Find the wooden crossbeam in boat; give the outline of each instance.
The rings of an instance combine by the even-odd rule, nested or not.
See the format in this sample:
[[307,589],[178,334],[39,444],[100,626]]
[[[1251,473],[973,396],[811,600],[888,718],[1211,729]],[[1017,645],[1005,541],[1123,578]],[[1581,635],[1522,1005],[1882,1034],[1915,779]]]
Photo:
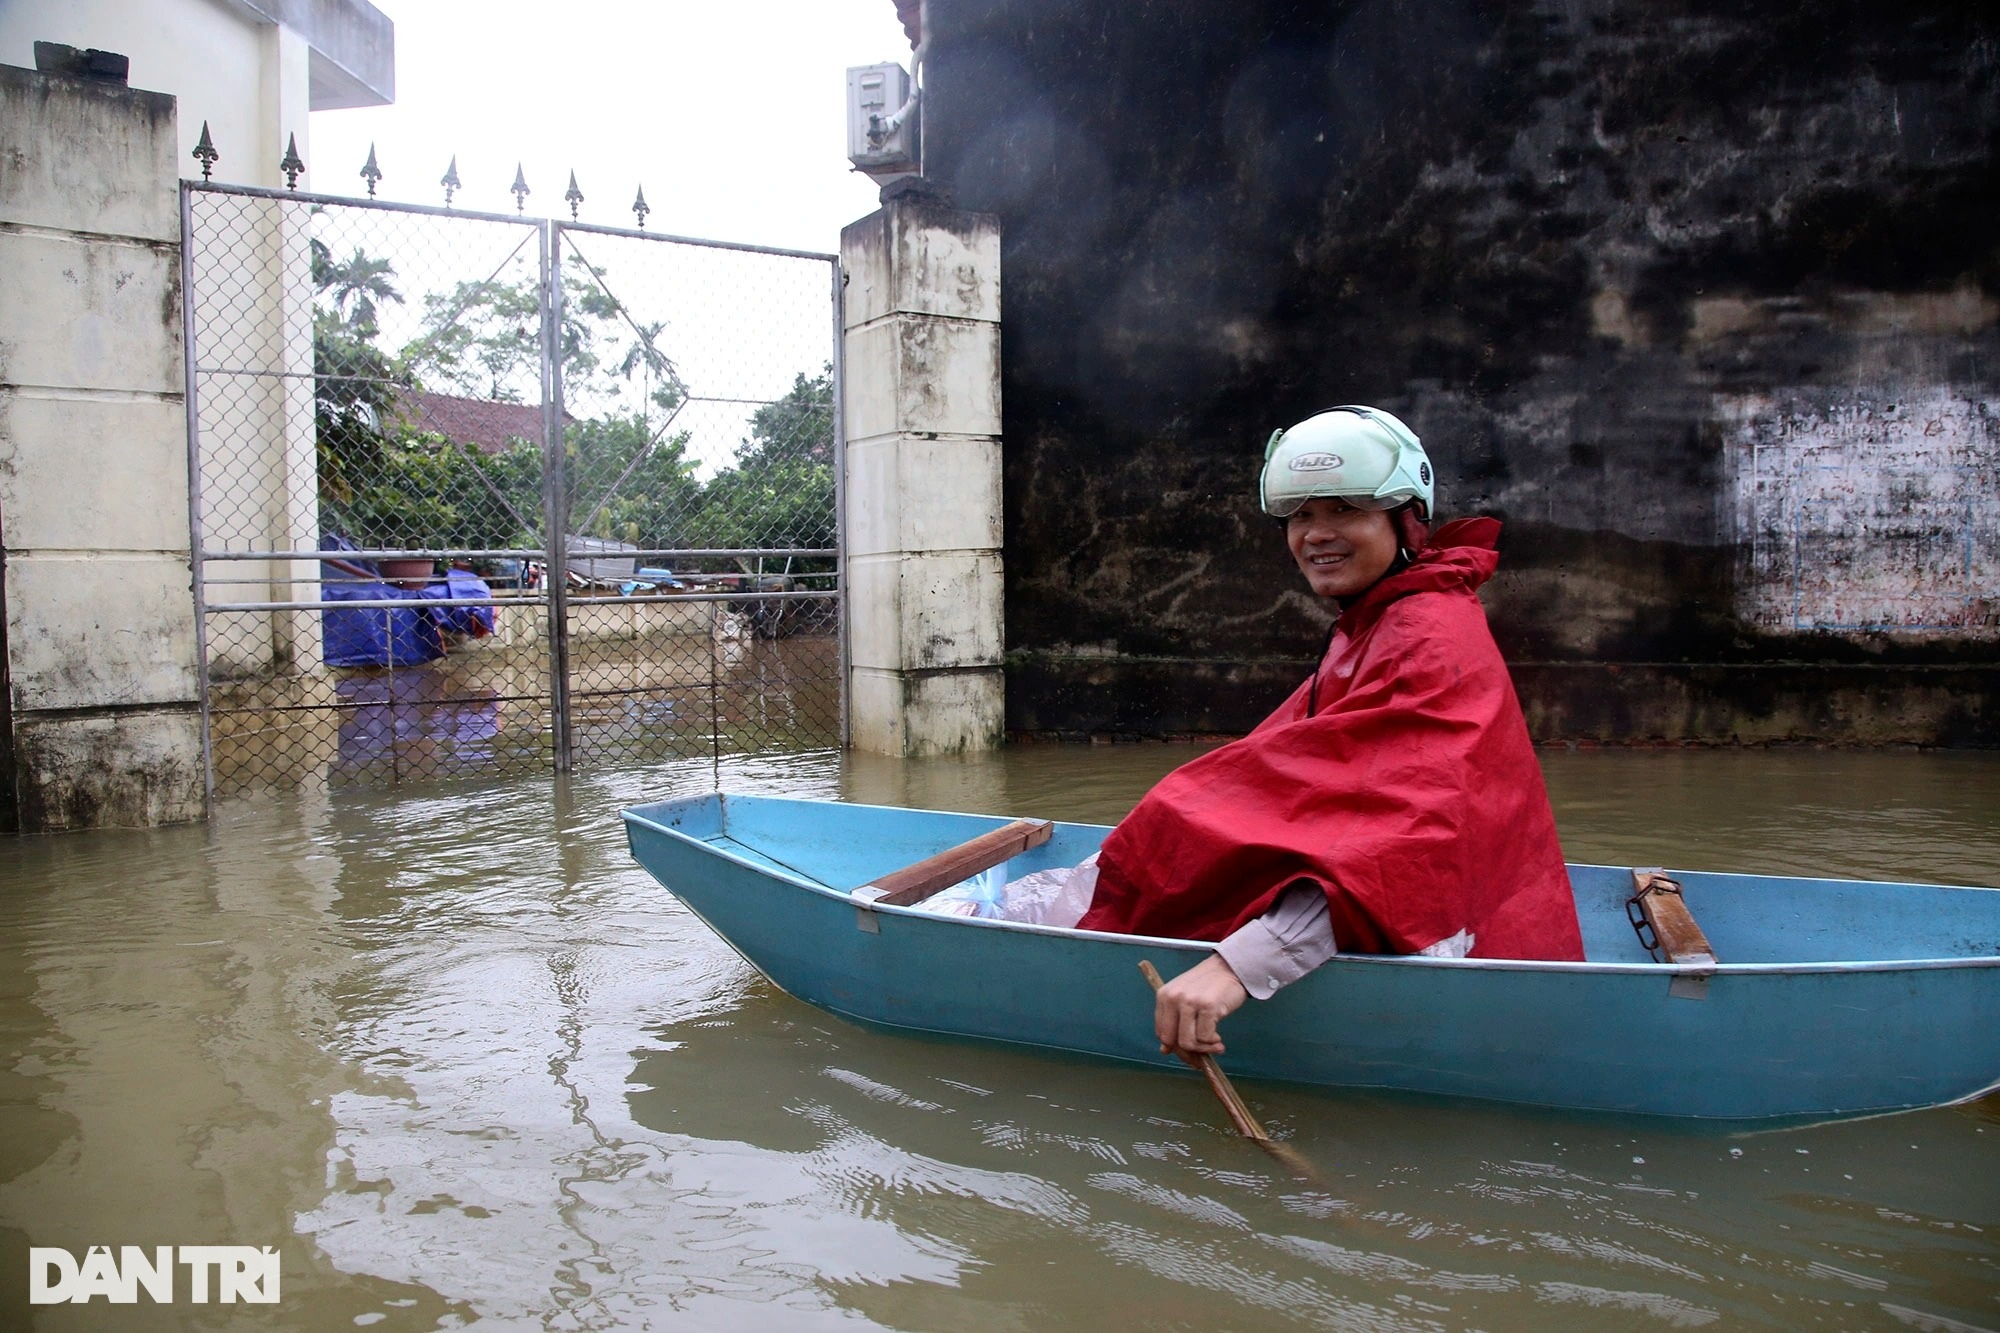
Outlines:
[[1049,841],[1054,825],[1048,820],[1017,820],[910,865],[874,878],[855,891],[881,904],[908,906],[919,903],[940,891]]
[[1659,869],[1635,869],[1631,871],[1634,884],[1633,902],[1654,934],[1656,956],[1669,963],[1715,964],[1717,960],[1713,949],[1685,902],[1679,883]]
[[[1708,984],[1717,960],[1713,949],[1684,900],[1679,882],[1658,869],[1632,869],[1635,891],[1626,908],[1641,941],[1656,958],[1669,963],[1693,965],[1691,969],[1677,972],[1669,982],[1669,997],[1698,1000],[1707,998]],[[1646,943],[1646,930],[1652,931],[1652,943]]]

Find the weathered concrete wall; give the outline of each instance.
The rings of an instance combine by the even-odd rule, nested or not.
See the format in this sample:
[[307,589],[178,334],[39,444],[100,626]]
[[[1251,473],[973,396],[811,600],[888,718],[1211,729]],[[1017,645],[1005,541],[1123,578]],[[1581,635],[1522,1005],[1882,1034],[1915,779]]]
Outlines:
[[846,280],[842,374],[844,583],[848,603],[850,732],[855,748],[895,755],[922,755],[991,748],[1003,738],[1000,398],[1000,237],[995,220],[906,195],[843,230],[840,256]]
[[187,507],[187,467],[174,100],[170,96],[0,67],[0,330],[0,540],[4,540],[7,677],[16,811],[22,831],[193,820],[204,808]]
[[1375,401],[1414,424],[1438,463],[1443,511],[1503,517],[1504,567],[1486,599],[1538,735],[1609,740],[1845,740],[2000,745],[2000,511],[1994,405],[2000,397],[2000,15],[1988,7],[1933,3],[1377,0],[1208,4],[1096,0],[932,0],[925,169],[964,206],[1001,217],[1010,290],[1004,350],[1010,728],[1066,732],[1214,732],[1247,727],[1295,680],[1325,624],[1252,498],[1261,445],[1269,430],[1332,402]]

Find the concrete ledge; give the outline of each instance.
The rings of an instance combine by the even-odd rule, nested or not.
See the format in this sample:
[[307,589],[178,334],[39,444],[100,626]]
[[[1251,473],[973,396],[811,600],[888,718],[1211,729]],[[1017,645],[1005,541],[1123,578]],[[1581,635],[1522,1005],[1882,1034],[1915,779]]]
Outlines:
[[[0,384],[0,512],[5,514],[7,545],[18,551],[101,549],[154,552],[188,550],[190,540],[186,506],[171,500],[187,493],[186,414],[182,401],[166,399],[100,398],[15,390]],[[159,502],[135,505],[107,498],[106,476],[120,478],[119,494],[152,497]]]
[[998,551],[1002,536],[1000,444],[990,437],[940,438],[892,436],[847,444],[846,454],[848,485],[846,548],[850,557],[903,552],[919,553],[973,550]]
[[[1580,662],[1515,664],[1510,667],[1532,735],[1537,741],[1605,744],[1778,745],[1811,744],[2000,748],[2000,664],[1939,667],[1850,664],[1753,664],[1737,666]],[[1245,661],[1103,657],[1015,651],[1007,656],[1008,732],[1017,735],[1157,737],[1242,734],[1258,723],[1304,679],[1311,663],[1276,659]]]
[[140,827],[195,821],[204,817],[204,776],[201,769],[201,721],[197,709],[119,710],[82,716],[16,715],[12,725],[20,832],[54,832],[101,827]]
[[42,556],[10,552],[6,566],[6,638],[11,657],[10,678],[18,718],[43,710],[185,704],[199,697],[191,578],[187,559],[161,556]]
[[[168,94],[47,76],[13,66],[0,66],[0,223],[68,229],[86,217],[93,232],[178,244],[180,233],[176,178],[176,101]],[[26,305],[26,290],[16,286],[0,305]],[[63,144],[64,152],[46,151],[48,144]]]
[[911,674],[855,667],[851,675],[855,749],[906,757],[981,751],[997,747],[1003,741],[1004,679],[999,667]]
[[395,95],[394,28],[388,17],[365,0],[222,0],[229,7],[254,21],[282,25],[301,36],[310,48],[310,104],[313,111],[390,104]]
[[181,293],[178,255],[173,250],[43,233],[0,231],[0,270],[10,288],[0,303],[0,380],[8,384],[181,395],[185,390],[181,345]]

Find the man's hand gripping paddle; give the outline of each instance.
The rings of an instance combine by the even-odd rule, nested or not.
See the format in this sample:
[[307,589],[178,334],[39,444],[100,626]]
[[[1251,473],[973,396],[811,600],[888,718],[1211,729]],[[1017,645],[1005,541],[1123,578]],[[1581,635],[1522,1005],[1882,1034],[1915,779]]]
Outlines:
[[[1190,1057],[1182,1056],[1202,1074],[1227,1111],[1236,1129],[1246,1138],[1256,1143],[1294,1176],[1317,1184],[1321,1179],[1312,1164],[1293,1147],[1271,1139],[1243,1101],[1212,1055],[1201,1053]],[[1165,983],[1150,960],[1141,960],[1138,967],[1156,995]]]

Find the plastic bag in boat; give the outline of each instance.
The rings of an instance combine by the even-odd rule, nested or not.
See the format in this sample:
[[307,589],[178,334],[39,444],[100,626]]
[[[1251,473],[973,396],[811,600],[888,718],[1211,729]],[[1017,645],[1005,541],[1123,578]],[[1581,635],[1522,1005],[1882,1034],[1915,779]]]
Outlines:
[[1095,853],[1080,864],[1032,872],[1017,879],[1006,879],[1009,861],[937,893],[920,905],[923,909],[937,913],[1072,928],[1090,906],[1097,879],[1097,858]]
[[938,892],[920,905],[925,910],[943,914],[992,919],[1004,918],[1005,862],[984,872]]
[[1091,904],[1097,881],[1097,858],[1095,853],[1077,866],[1053,868],[1030,873],[1005,885],[1004,918],[1011,921],[1067,928],[1074,927]]

